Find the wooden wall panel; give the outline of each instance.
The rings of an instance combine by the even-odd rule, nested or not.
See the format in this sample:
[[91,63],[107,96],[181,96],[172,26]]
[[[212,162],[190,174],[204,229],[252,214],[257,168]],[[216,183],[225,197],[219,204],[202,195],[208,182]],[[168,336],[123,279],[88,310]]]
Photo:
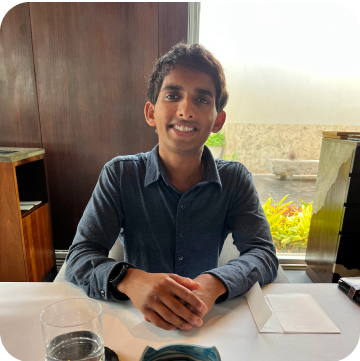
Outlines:
[[154,130],[146,124],[143,113],[143,109],[146,98],[146,78],[151,72],[153,64],[158,54],[158,3],[30,3],[30,8],[35,64],[43,142],[46,151],[48,178],[52,211],[55,249],[67,249],[71,243],[77,226],[104,164],[116,155],[132,154],[150,150],[156,145],[157,141]]
[[5,147],[41,147],[41,138],[36,88],[30,26],[29,7],[29,3],[22,3],[12,8],[5,16],[2,22],[0,32],[0,117],[0,146]]
[[187,41],[188,19],[188,2],[160,2],[159,5],[159,56],[163,55],[170,50],[171,47],[182,40]]
[[188,3],[23,3],[10,10],[3,21],[0,36],[0,60],[5,64],[0,69],[2,78],[7,80],[0,83],[0,146],[45,147],[47,163],[47,174],[51,204],[54,243],[55,249],[66,249],[70,246],[80,219],[104,164],[115,156],[148,151],[156,145],[157,139],[153,129],[146,124],[143,113],[147,89],[147,80],[158,56],[168,51],[172,45],[187,38]]

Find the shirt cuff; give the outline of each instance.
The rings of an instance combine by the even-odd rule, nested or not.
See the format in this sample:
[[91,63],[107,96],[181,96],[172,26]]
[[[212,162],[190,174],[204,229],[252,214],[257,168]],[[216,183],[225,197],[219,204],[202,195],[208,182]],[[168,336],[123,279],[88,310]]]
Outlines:
[[91,288],[90,292],[89,297],[94,298],[112,301],[122,301],[129,300],[128,296],[127,296],[119,291],[114,289],[114,287],[110,284],[109,280],[115,277],[114,274],[118,273],[123,264],[127,264],[135,268],[137,268],[131,264],[126,262],[107,262],[99,265],[96,269],[95,277],[96,287]]

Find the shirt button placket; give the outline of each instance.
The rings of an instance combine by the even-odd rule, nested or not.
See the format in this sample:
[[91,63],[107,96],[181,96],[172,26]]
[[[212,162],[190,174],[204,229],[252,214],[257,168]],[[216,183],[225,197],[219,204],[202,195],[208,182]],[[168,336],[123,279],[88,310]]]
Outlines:
[[177,218],[177,237],[176,253],[175,272],[183,273],[185,271],[185,267],[186,263],[184,259],[188,260],[187,255],[188,250],[189,246],[187,242],[190,234],[190,208],[188,208],[188,202],[190,198],[186,195],[187,196],[181,198],[178,205]]

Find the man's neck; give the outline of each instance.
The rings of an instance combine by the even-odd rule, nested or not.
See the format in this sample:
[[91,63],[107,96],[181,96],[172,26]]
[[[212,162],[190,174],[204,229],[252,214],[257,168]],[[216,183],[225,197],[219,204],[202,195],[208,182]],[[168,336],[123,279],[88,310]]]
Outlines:
[[205,166],[201,161],[202,153],[202,148],[199,152],[190,154],[174,153],[167,152],[162,149],[159,144],[159,154],[164,168],[167,176],[172,184],[182,193],[184,193],[200,181],[204,172]]

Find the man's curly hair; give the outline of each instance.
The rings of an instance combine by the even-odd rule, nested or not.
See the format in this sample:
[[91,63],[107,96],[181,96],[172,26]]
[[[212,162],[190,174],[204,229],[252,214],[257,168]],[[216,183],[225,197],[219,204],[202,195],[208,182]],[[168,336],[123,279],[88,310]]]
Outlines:
[[228,93],[226,89],[226,83],[224,71],[219,61],[206,49],[202,45],[196,44],[191,45],[181,42],[172,47],[169,52],[157,60],[155,66],[148,83],[148,99],[155,105],[165,76],[175,67],[182,66],[192,69],[201,71],[211,76],[214,82],[216,93],[216,99],[215,103],[217,112],[223,110],[228,100]]

